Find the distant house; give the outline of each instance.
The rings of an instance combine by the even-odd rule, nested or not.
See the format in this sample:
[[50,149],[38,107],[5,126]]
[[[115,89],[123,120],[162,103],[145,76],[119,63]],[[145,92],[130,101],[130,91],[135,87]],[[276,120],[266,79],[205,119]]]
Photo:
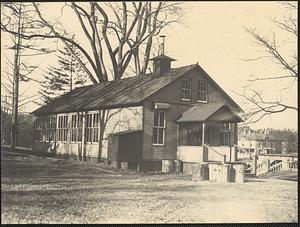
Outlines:
[[124,163],[130,167],[145,170],[162,170],[162,160],[181,160],[183,164],[183,172],[191,172],[191,163],[210,161],[235,161],[237,157],[233,146],[237,144],[237,123],[242,121],[238,114],[243,111],[236,102],[197,64],[189,65],[177,68],[171,68],[171,63],[174,59],[162,54],[152,59],[154,67],[153,73],[94,85],[77,88],[33,112],[36,117],[35,126],[35,140],[34,149],[79,158],[84,153],[89,161],[97,158],[99,147],[99,121],[102,110],[109,110],[110,117],[107,122],[104,134],[103,151],[100,157],[115,164]]
[[282,153],[282,150],[283,140],[270,137],[269,135],[256,133],[251,133],[251,134],[240,136],[238,142],[238,146],[244,151],[248,153],[257,154],[277,154]]

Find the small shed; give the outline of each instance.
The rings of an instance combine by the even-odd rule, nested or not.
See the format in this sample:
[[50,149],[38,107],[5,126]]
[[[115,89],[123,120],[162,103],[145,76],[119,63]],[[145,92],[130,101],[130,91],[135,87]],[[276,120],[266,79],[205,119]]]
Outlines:
[[142,161],[142,130],[127,130],[122,132],[113,133],[108,136],[108,158],[112,163],[114,165],[118,168],[125,168],[137,170],[138,162]]

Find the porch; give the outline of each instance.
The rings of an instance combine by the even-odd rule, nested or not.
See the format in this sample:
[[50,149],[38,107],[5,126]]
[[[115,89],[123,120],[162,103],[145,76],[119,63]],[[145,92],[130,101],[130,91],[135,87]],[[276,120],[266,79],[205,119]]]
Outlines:
[[218,162],[237,162],[237,152],[236,148],[237,140],[237,123],[243,120],[231,109],[225,104],[204,104],[192,107],[184,113],[177,121],[177,136],[178,140],[177,145],[177,159],[181,160],[184,163]]

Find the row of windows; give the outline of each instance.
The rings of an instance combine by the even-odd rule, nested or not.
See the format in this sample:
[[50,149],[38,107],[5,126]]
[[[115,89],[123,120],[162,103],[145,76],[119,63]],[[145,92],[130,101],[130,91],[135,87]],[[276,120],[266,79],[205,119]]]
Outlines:
[[[55,131],[56,131],[57,139],[58,142],[68,142],[68,133],[70,133],[70,141],[73,143],[82,142],[82,133],[83,117],[81,114],[71,115],[71,121],[69,125],[69,115],[62,116],[58,116],[57,129],[55,130],[56,124],[56,116],[50,117],[37,118],[35,122],[35,140],[38,142],[51,142],[55,141]],[[91,113],[86,115],[86,128],[85,130],[86,142],[95,143],[99,141],[98,135],[99,125],[99,113]]]
[[35,130],[34,134],[35,134],[36,141],[40,142],[43,141],[43,134],[45,137],[45,141],[47,142],[54,141],[55,137],[55,130],[56,122],[56,118],[52,116],[48,116],[50,117],[42,118],[37,118],[35,122]]
[[[178,144],[181,145],[187,145],[200,146],[202,145],[203,127],[202,123],[185,123],[179,125],[179,137]],[[214,142],[212,141],[210,142],[217,143],[216,145],[220,145],[229,146],[230,144],[230,136],[229,123],[224,123],[226,124],[218,124],[218,127],[214,127],[215,129],[213,130],[218,130],[219,132],[214,135],[217,136],[219,135],[219,138],[213,138]],[[208,142],[209,144],[209,139],[210,133],[208,132],[210,128],[206,128],[205,143]]]
[[[68,128],[68,116],[59,116],[58,119],[57,136],[57,140],[61,142],[66,142],[68,139],[68,133],[70,129],[70,138],[71,142],[81,142],[82,138],[82,134],[83,116],[78,114],[79,115],[71,115],[71,121],[70,128]],[[202,145],[202,123],[189,123],[187,124],[179,124],[179,145]],[[55,133],[56,117],[48,117],[46,118],[37,118],[35,123],[36,139],[38,141],[44,141],[43,135],[45,135],[45,141],[55,141]],[[166,121],[165,116],[165,112],[160,110],[154,110],[154,116],[152,142],[155,145],[164,145],[165,139]],[[85,132],[86,142],[95,143],[99,142],[99,113],[91,113],[86,115],[86,127]],[[219,125],[221,145],[229,145],[230,139],[230,124],[228,123]]]
[[187,123],[185,124],[180,124],[179,127],[179,139],[178,144],[181,145],[202,145],[202,125],[201,123],[195,124],[197,123]]
[[[203,127],[202,123],[186,123],[179,125],[179,136],[178,141],[179,145],[202,145]],[[165,112],[160,110],[155,110],[154,113],[153,132],[152,137],[152,141],[153,145],[164,145],[165,139],[166,121],[165,116]],[[219,134],[218,145],[230,146],[230,123],[221,123],[223,124],[218,124],[216,129],[213,130],[219,130]],[[209,135],[207,127],[206,131],[207,135],[206,134],[207,139]]]
[[[199,102],[208,102],[208,87],[206,81],[202,80],[197,80],[196,85],[196,100]],[[186,101],[191,101],[192,99],[192,89],[193,91],[192,80],[190,79],[185,79],[181,80],[181,100]]]

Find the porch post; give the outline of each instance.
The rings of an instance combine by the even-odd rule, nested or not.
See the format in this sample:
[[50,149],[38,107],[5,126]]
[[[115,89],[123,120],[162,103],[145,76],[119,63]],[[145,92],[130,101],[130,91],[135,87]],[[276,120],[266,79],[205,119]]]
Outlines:
[[203,121],[202,126],[202,146],[204,146],[205,140],[205,124]]

